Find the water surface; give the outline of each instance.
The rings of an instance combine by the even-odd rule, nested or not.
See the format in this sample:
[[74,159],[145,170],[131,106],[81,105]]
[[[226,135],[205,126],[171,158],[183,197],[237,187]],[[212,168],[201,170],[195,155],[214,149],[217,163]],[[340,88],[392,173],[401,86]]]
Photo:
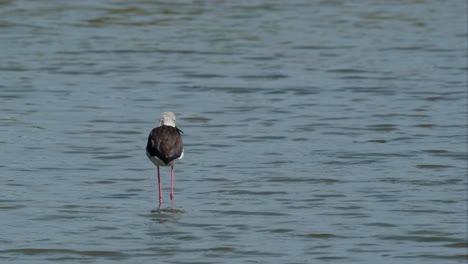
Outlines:
[[[349,2],[345,1],[143,1],[18,1],[0,1],[0,174],[0,263],[147,263],[156,261],[172,263],[464,263],[467,259],[467,9],[466,1]],[[148,133],[163,111],[174,111],[184,135],[186,157],[175,166],[175,206],[169,208],[169,169],[163,169],[164,207],[158,210],[156,170],[144,153]]]

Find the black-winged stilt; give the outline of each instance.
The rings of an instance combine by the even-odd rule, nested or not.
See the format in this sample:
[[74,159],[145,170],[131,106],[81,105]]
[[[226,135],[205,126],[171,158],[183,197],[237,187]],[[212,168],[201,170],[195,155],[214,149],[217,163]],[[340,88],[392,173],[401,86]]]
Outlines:
[[155,128],[150,132],[146,148],[146,153],[148,157],[157,167],[158,182],[159,200],[159,207],[161,206],[163,197],[160,176],[160,166],[171,166],[171,176],[170,193],[171,205],[173,205],[174,195],[174,164],[176,160],[183,158],[184,154],[183,142],[181,134],[183,132],[175,126],[176,118],[172,112],[164,112],[160,118],[159,126]]

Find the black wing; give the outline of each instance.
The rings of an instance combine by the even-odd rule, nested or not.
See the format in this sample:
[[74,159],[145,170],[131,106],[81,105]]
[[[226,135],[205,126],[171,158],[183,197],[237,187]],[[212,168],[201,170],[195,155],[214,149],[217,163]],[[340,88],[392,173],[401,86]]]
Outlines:
[[149,154],[156,157],[162,161],[167,164],[173,160],[178,158],[182,155],[183,149],[183,142],[180,129],[170,126],[161,126],[153,129],[150,133],[148,139],[147,147],[146,148]]

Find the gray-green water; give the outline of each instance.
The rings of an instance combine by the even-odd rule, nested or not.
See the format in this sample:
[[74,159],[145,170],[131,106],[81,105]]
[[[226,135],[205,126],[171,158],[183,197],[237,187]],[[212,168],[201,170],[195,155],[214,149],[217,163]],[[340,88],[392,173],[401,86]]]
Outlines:
[[[0,263],[383,263],[467,263],[467,2],[463,1],[123,1],[0,1]],[[163,111],[174,111],[178,117],[178,125],[185,133],[185,158],[175,166],[175,207],[168,209],[169,169],[162,169],[165,199],[163,209],[157,210],[156,170],[143,151],[148,134]]]

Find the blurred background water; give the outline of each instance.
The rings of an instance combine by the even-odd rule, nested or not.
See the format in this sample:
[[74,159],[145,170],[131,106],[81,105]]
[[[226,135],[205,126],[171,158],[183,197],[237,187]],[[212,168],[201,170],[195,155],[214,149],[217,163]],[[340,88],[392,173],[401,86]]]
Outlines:
[[[0,263],[332,263],[467,263],[467,1],[453,1],[305,1],[157,1],[147,0],[125,1],[37,1],[1,0],[0,11]],[[175,207],[169,211],[169,169],[162,169],[165,199],[162,211],[157,209],[156,169],[144,154],[147,136],[163,111],[174,111],[184,135],[186,157],[175,166]]]

